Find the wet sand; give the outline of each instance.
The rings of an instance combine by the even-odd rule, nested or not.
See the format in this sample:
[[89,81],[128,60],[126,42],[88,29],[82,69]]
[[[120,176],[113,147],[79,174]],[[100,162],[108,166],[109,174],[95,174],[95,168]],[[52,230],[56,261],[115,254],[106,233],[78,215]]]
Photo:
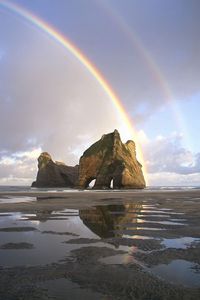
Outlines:
[[18,192],[0,193],[0,235],[0,299],[12,300],[23,299],[56,299],[60,300],[69,299],[139,299],[161,299],[200,299],[200,190],[182,191],[121,191],[117,192],[107,191],[58,192]]
[[[0,203],[0,212],[28,211],[29,210],[39,209],[43,210],[44,209],[61,210],[67,207],[68,208],[77,209],[89,207],[97,205],[104,205],[115,203],[115,204],[123,202],[124,203],[131,201],[148,201],[148,204],[152,204],[159,203],[162,207],[162,204],[166,204],[167,202],[168,208],[172,209],[176,207],[177,201],[181,200],[181,205],[186,208],[187,206],[187,200],[193,198],[194,204],[200,200],[200,190],[172,191],[168,190],[164,191],[134,190],[121,191],[117,191],[113,192],[104,190],[106,191],[84,191],[62,192],[40,192],[36,191],[24,192],[0,192],[0,199],[4,199],[6,203]],[[15,196],[15,199],[25,197],[32,198],[32,201],[21,200],[21,202],[13,203],[12,204],[10,200]],[[43,200],[41,201],[34,201],[36,200]],[[173,199],[175,202],[170,201]]]

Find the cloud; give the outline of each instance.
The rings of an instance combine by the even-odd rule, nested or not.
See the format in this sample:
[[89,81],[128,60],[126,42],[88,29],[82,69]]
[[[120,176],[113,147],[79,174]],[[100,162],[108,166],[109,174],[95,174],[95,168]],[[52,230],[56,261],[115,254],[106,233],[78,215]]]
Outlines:
[[[100,86],[88,72],[73,56],[45,35],[10,15],[5,15],[1,11],[0,30],[1,39],[0,62],[0,117],[1,121],[0,132],[0,182],[31,182],[36,175],[37,165],[36,157],[30,157],[38,149],[49,152],[55,160],[61,160],[70,165],[78,164],[78,158],[85,149],[93,142],[100,138],[103,133],[122,128],[123,136],[127,136],[121,120],[109,98]],[[91,47],[91,57],[95,57],[101,61],[101,69],[112,81],[129,112],[134,118],[134,125],[148,120],[161,106],[166,105],[166,91],[163,87],[170,85],[175,99],[184,99],[199,91],[199,59],[198,26],[194,27],[191,21],[183,27],[188,29],[186,42],[186,34],[182,27],[176,33],[172,30],[170,36],[166,38],[169,31],[166,25],[164,35],[160,34],[161,26],[157,26],[157,22],[151,23],[149,18],[155,17],[154,8],[148,18],[139,18],[144,24],[142,40],[143,46],[148,45],[147,51],[154,56],[163,73],[165,78],[161,78],[152,69],[148,70],[148,65],[133,47],[128,48],[126,43],[121,43],[119,48],[119,31],[116,31],[116,26],[110,26],[108,32],[103,33],[101,37],[110,42],[108,45],[96,35],[90,35],[89,28],[83,37]],[[178,133],[167,137],[160,136],[150,142],[146,134],[140,135],[149,172],[154,183],[167,176],[179,180],[179,175],[185,180],[193,177],[197,178],[200,171],[200,154],[192,152],[181,145],[182,138]],[[151,38],[149,44],[147,34],[155,36],[156,31],[156,39]],[[78,32],[82,39],[82,31],[77,25]],[[140,25],[137,33],[140,37]],[[114,34],[109,37],[114,28]],[[132,13],[138,11],[130,9]],[[157,48],[153,47],[156,41]]]
[[[77,151],[83,151],[88,143],[94,142],[96,139],[100,138],[103,133],[111,131],[119,127],[122,122],[112,102],[100,85],[82,65],[78,61],[74,56],[50,39],[31,27],[26,26],[14,18],[7,18],[4,16],[0,22],[0,35],[2,32],[2,44],[6,45],[7,51],[0,70],[0,117],[2,126],[0,128],[0,149],[12,157],[12,153],[31,151],[31,149],[40,147],[44,151],[48,151],[54,156],[56,160],[62,160],[71,165],[78,163]],[[17,43],[13,36],[13,30],[17,38]],[[84,142],[82,138],[84,136],[88,138]],[[4,30],[5,26],[7,34],[5,35]]]
[[[146,1],[144,6],[143,1],[118,1],[117,4],[109,4],[107,0],[99,2],[99,8],[104,9],[115,25],[115,31],[125,39],[124,47],[116,48],[115,52],[108,53],[107,59],[111,67],[108,71],[111,78],[114,78],[114,82],[116,87],[120,86],[119,90],[123,100],[133,117],[135,122],[140,123],[145,122],[161,108],[168,105],[174,110],[174,102],[181,102],[190,100],[192,96],[199,93],[200,61],[199,53],[200,53],[199,33],[198,29],[200,25],[199,10],[199,1],[176,1],[176,4],[173,0],[165,1],[155,1],[154,5]],[[116,64],[116,57],[119,58]]]
[[200,186],[200,174],[198,173],[189,174],[185,175],[183,174],[181,175],[176,173],[162,172],[160,173],[153,173],[149,174],[149,179],[151,187],[152,186],[192,186],[190,187],[196,186]]
[[37,159],[39,155],[41,152],[41,148],[34,148],[29,151],[12,153],[11,155],[8,155],[4,153],[1,154],[0,159],[0,184],[6,185],[9,184],[30,184],[33,180],[34,177],[35,179],[37,168]]
[[182,136],[175,132],[170,135],[166,137],[162,136],[158,136],[153,140],[149,140],[142,130],[138,135],[142,146],[149,175],[149,181],[152,183],[156,183],[166,182],[173,183],[173,185],[181,183],[185,183],[192,184],[192,178],[196,178],[194,181],[195,184],[198,180],[200,185],[200,153],[194,153],[188,149],[184,148],[182,145]]
[[[154,186],[159,185],[177,185],[181,186],[188,185],[186,186],[200,185],[200,153],[194,154],[190,151],[182,147],[181,144],[182,137],[174,132],[169,137],[159,136],[153,140],[149,140],[144,132],[140,131],[138,134],[140,141],[143,146],[143,150],[147,166],[149,184]],[[20,151],[10,154],[4,152],[0,153],[0,184],[12,184],[16,185],[20,184],[29,185],[35,179],[37,171],[37,159],[42,150],[41,148],[33,148],[29,151]],[[90,136],[79,136],[82,143],[74,149],[69,149],[68,157],[73,156],[77,158],[82,154],[82,149],[84,145],[83,141],[88,140]],[[51,157],[56,161],[58,157]]]
[[[103,133],[110,132],[117,128],[123,127],[121,117],[110,99],[100,85],[88,71],[66,50],[59,46],[49,38],[13,18],[9,19],[2,14],[0,22],[0,34],[2,38],[2,45],[6,45],[6,55],[1,62],[0,75],[0,117],[1,121],[0,132],[0,184],[30,184],[36,176],[37,170],[37,158],[42,151],[48,151],[54,160],[64,161],[67,165],[74,165],[78,163],[80,156],[87,147],[101,137]],[[13,38],[13,30],[17,39]],[[5,26],[7,35],[4,31]]]

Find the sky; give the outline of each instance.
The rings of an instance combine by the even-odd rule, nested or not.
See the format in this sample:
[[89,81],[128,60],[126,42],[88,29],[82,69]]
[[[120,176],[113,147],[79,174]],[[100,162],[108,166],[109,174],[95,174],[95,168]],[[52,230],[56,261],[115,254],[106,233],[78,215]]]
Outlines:
[[105,133],[112,132],[115,128],[119,130],[123,141],[133,138],[142,149],[149,185],[200,185],[200,124],[199,120],[200,100],[200,0],[117,0],[20,0],[11,2],[27,10],[49,24],[72,42],[98,69],[121,101],[135,131],[134,137],[128,129],[121,115],[107,93],[87,69],[75,56],[31,22],[14,12],[4,7],[1,0],[0,7],[0,185],[30,185],[37,173],[37,158],[42,151],[48,151],[54,160],[64,161],[68,165],[78,164],[79,158],[87,147],[97,140]]

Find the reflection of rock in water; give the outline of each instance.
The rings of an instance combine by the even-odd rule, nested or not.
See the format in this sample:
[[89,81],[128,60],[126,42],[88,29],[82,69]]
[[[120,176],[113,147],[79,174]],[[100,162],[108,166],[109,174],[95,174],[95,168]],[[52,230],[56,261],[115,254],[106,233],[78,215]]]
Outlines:
[[52,212],[54,211],[50,210],[45,210],[41,211],[38,211],[37,210],[35,219],[41,221],[39,222],[44,222],[50,219],[51,219],[52,215]]
[[113,237],[119,235],[114,232],[120,225],[123,229],[123,224],[132,223],[137,223],[137,217],[138,213],[142,208],[142,204],[128,204],[124,205],[114,205],[102,206],[98,206],[94,209],[80,210],[79,213],[81,219],[86,226],[92,231],[100,237],[103,238]]

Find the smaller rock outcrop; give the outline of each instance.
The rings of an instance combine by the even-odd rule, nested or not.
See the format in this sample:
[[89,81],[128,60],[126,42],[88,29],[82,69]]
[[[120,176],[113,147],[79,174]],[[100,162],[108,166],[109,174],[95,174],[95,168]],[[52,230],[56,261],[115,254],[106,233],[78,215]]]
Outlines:
[[76,185],[78,178],[78,164],[74,167],[65,165],[64,163],[58,162],[54,162],[51,157],[49,153],[45,152],[42,152],[38,159],[38,171],[36,181],[32,182],[32,187],[68,187],[72,188]]
[[136,158],[136,154],[135,143],[130,140],[125,143],[122,143],[119,132],[116,129],[114,132],[107,134],[103,135],[101,139],[88,148],[80,159],[79,168],[79,188],[87,188],[89,184],[92,180],[96,179],[95,183],[94,188],[99,189],[110,188],[112,179],[113,181],[113,188],[117,189],[118,188],[132,189],[137,188],[145,188],[145,180],[142,171],[142,165],[138,162]]

